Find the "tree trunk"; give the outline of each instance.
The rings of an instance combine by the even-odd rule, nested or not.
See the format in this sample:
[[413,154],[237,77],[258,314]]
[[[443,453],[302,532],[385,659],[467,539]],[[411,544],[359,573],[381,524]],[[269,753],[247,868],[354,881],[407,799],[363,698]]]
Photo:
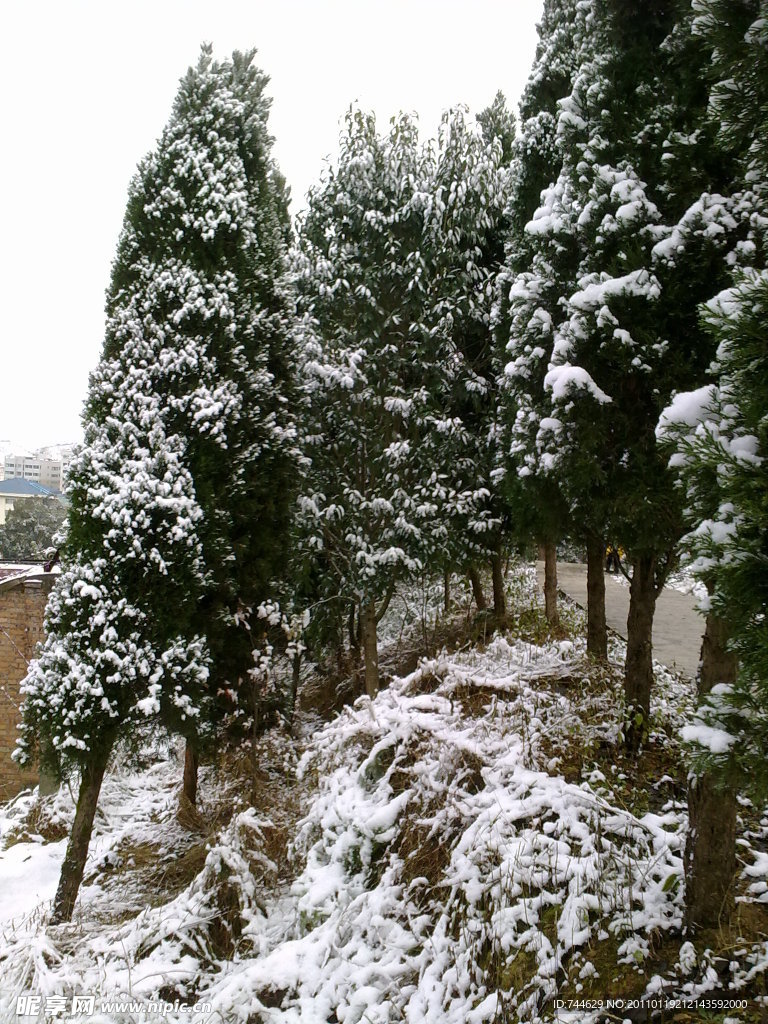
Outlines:
[[[704,927],[714,927],[727,920],[734,906],[733,882],[736,874],[735,840],[737,803],[735,790],[729,786],[716,787],[714,778],[707,772],[702,775],[690,777],[688,791],[689,829],[684,856],[685,878],[686,925],[689,931]],[[718,683],[734,683],[737,671],[737,657],[726,649],[728,631],[725,621],[710,613],[707,618],[698,677],[699,699],[703,697]]]
[[604,547],[604,543],[601,537],[590,533],[587,539],[587,616],[588,620],[587,637],[587,653],[603,661],[607,660],[607,632],[605,610]]
[[198,754],[191,745],[188,739],[185,748],[182,795],[194,807],[196,804],[199,759]]
[[363,636],[364,664],[364,672],[366,692],[370,698],[374,698],[379,690],[379,674],[377,636],[377,618],[375,602],[371,601],[361,609],[361,616]]
[[500,553],[495,553],[491,559],[492,575],[494,610],[494,614],[497,619],[504,619],[506,615],[506,600],[504,584],[503,562]]
[[336,671],[339,676],[343,675],[345,671],[346,654],[347,654],[343,638],[343,633],[336,638],[335,649]]
[[544,561],[544,583],[545,615],[550,626],[555,627],[559,625],[559,617],[557,603],[557,578],[556,555],[556,543],[548,542],[543,545]]
[[625,742],[629,751],[636,751],[648,736],[650,717],[650,700],[653,681],[652,652],[652,630],[656,599],[655,572],[656,556],[646,555],[635,559],[632,568],[629,610],[627,622],[627,650],[625,666]]
[[707,615],[705,632],[703,636],[699,670],[697,678],[698,694],[700,699],[710,692],[717,683],[733,684],[736,679],[738,663],[736,654],[726,649],[729,635],[727,626],[724,620],[711,613]]
[[451,605],[451,572],[447,569],[444,573],[443,586],[444,613],[448,613]]
[[56,924],[67,922],[71,919],[84,872],[101,785],[112,746],[104,752],[93,756],[93,760],[82,772],[81,781],[75,817],[64,860],[62,866],[60,878],[53,905],[51,923]]
[[380,622],[386,613],[389,607],[395,591],[395,586],[393,582],[390,586],[383,600],[381,607],[376,610],[376,623]]
[[482,585],[479,574],[475,566],[470,566],[467,571],[471,585],[475,602],[479,611],[483,611],[487,609],[487,603],[483,592]]
[[298,694],[300,684],[302,657],[302,653],[295,653],[292,658],[292,663],[291,686],[289,695],[288,710],[288,715],[289,729],[293,735],[294,721]]
[[359,628],[356,628],[356,606],[354,602],[351,602],[348,618],[348,634],[350,650],[354,655],[359,649]]
[[736,830],[736,795],[732,788],[719,789],[709,772],[699,776],[691,776],[688,787],[689,830],[685,850],[685,884],[686,926],[690,932],[702,927],[714,927],[727,922],[734,905],[733,884],[737,869],[735,852]]
[[39,779],[38,784],[40,796],[46,796],[51,795],[57,792],[60,786],[60,782],[56,776],[48,772],[43,769],[39,769]]

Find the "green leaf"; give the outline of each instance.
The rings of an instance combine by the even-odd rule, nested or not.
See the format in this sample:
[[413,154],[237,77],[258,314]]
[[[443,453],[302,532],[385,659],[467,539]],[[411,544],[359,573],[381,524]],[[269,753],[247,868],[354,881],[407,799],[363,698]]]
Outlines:
[[676,873],[671,873],[665,880],[662,887],[662,892],[676,892],[679,887],[680,881],[680,875]]

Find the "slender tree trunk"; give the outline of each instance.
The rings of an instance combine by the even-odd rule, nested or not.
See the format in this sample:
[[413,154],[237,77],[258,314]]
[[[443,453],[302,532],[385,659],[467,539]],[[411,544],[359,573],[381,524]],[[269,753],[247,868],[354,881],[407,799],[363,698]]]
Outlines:
[[350,651],[354,652],[359,649],[359,631],[356,627],[356,605],[351,601],[347,625]]
[[343,633],[337,637],[335,646],[336,671],[339,676],[343,675],[345,670],[346,650],[343,638]]
[[699,699],[707,695],[717,683],[733,684],[736,679],[738,664],[737,656],[732,651],[726,650],[729,637],[728,627],[724,620],[711,613],[707,615],[705,633],[703,637],[699,670],[697,678]]
[[650,716],[650,700],[653,681],[652,652],[652,630],[656,599],[655,572],[656,556],[646,555],[633,560],[629,610],[627,624],[627,650],[625,666],[625,699],[626,711],[625,734],[627,749],[636,751],[648,735]]
[[493,592],[494,610],[494,614],[497,619],[504,619],[506,615],[506,598],[504,584],[503,561],[500,553],[496,552],[491,559]]
[[58,779],[53,775],[41,770],[39,773],[39,782],[38,780],[39,794],[42,796],[47,796],[57,792],[60,785]]
[[444,612],[448,614],[451,604],[451,572],[447,569],[444,573],[443,586]]
[[292,658],[292,663],[291,686],[289,697],[289,727],[292,734],[300,682],[302,658],[302,653],[295,653]]
[[471,585],[475,602],[479,611],[483,611],[487,609],[487,603],[483,592],[482,585],[479,574],[475,566],[470,566],[467,571]]
[[83,770],[74,821],[61,871],[60,879],[54,900],[51,922],[57,924],[70,921],[72,916],[84,872],[100,790],[112,746],[107,750],[94,756],[90,764]]
[[604,548],[603,538],[591,533],[587,538],[587,616],[588,620],[587,637],[587,653],[600,660],[607,661],[607,633],[605,609]]
[[[734,906],[733,882],[736,874],[735,840],[737,803],[735,789],[725,785],[717,786],[709,772],[689,779],[688,794],[689,828],[685,851],[685,877],[686,925],[690,932],[701,927],[714,927],[727,920]],[[705,635],[703,639],[698,681],[699,699],[703,697],[718,683],[734,683],[737,670],[737,660],[734,654],[726,649],[728,631],[725,621],[710,613],[707,618]]]
[[395,591],[395,586],[393,582],[390,586],[383,600],[381,607],[376,610],[376,623],[380,622],[386,613],[389,607]]
[[361,612],[363,639],[364,663],[364,673],[366,692],[373,699],[379,691],[379,673],[377,635],[377,618],[375,602],[371,601],[362,607]]
[[[50,795],[58,791],[60,785],[58,777],[41,768],[39,772],[39,794],[42,796]],[[51,764],[56,763],[56,758],[51,748],[50,742],[43,738],[39,741],[46,747],[44,760],[49,760]]]
[[557,578],[556,555],[556,543],[548,542],[543,545],[544,563],[544,584],[545,614],[549,625],[555,627],[559,625],[559,616],[557,604]]
[[188,739],[185,748],[182,795],[194,807],[196,803],[198,780],[198,775],[199,759],[197,751],[192,747]]
[[349,640],[349,649],[354,650],[357,638],[354,629],[354,613],[355,609],[354,605],[354,601],[352,601],[349,606],[349,613],[347,616],[347,636]]

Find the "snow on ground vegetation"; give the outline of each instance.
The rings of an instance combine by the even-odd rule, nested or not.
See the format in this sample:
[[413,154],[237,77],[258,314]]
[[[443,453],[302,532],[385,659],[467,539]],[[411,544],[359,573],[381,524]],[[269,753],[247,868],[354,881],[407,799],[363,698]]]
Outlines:
[[[11,894],[0,910],[0,1021],[14,1020],[17,994],[63,995],[93,991],[101,997],[211,1004],[204,1012],[169,1011],[164,1021],[284,1024],[488,1024],[512,1021],[599,1020],[599,1012],[555,1010],[554,1001],[721,992],[744,996],[755,1009],[768,964],[768,816],[743,803],[739,844],[742,869],[738,910],[730,930],[686,942],[682,933],[686,771],[677,735],[694,708],[692,684],[657,665],[653,729],[639,762],[626,759],[619,746],[622,643],[614,639],[607,668],[587,661],[578,611],[564,613],[574,628],[549,636],[532,592],[532,575],[517,573],[508,630],[486,639],[472,622],[477,642],[421,660],[414,671],[392,680],[373,702],[363,696],[331,721],[298,738],[275,730],[252,753],[203,771],[201,813],[178,821],[179,754],[171,750],[142,766],[115,766],[105,786],[80,902],[73,925],[50,927],[46,921],[72,809],[68,789],[42,801],[26,795],[3,810],[0,891]],[[436,594],[399,604],[385,632],[391,644],[426,631]],[[99,1013],[93,1024],[158,1019],[146,1010]]]

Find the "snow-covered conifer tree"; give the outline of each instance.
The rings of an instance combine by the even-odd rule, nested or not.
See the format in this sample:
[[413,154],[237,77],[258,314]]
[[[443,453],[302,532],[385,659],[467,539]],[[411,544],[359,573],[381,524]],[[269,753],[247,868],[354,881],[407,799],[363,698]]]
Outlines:
[[439,356],[442,372],[432,375],[438,387],[434,396],[437,413],[420,447],[426,481],[437,470],[448,493],[443,504],[447,532],[445,565],[450,571],[477,562],[491,562],[493,573],[494,611],[502,617],[505,610],[502,564],[504,511],[493,475],[497,460],[497,358],[490,325],[494,277],[502,258],[506,227],[505,212],[515,122],[499,92],[491,105],[478,115],[479,126],[469,124],[462,109],[445,114],[438,135],[438,143],[429,183],[430,204],[426,215],[424,248],[428,255],[428,290],[425,313],[431,332],[444,340],[445,358]]
[[455,363],[423,315],[429,267],[424,224],[433,200],[427,187],[430,173],[413,121],[401,115],[385,136],[378,135],[373,117],[350,109],[337,166],[312,194],[301,230],[296,265],[302,307],[315,324],[304,350],[303,375],[309,402],[308,453],[312,463],[307,491],[301,501],[309,539],[339,595],[358,608],[368,694],[378,691],[377,623],[399,578],[419,570],[444,549],[446,533],[439,510],[448,493],[437,469],[424,478],[420,444],[435,424],[444,371]]
[[281,538],[288,515],[294,430],[288,405],[291,376],[290,309],[279,280],[285,245],[285,191],[270,154],[264,77],[248,52],[218,63],[205,46],[198,64],[183,78],[170,120],[154,151],[142,162],[130,187],[124,226],[113,267],[102,359],[91,378],[84,419],[86,443],[70,469],[70,519],[61,572],[46,614],[47,639],[26,680],[21,760],[40,758],[60,772],[79,768],[81,780],[76,816],[54,905],[55,920],[70,919],[83,871],[100,785],[113,746],[155,720],[187,737],[194,750],[205,735],[222,690],[252,717],[260,712],[249,686],[256,605],[266,598],[281,555]]
[[[722,209],[699,212],[691,207],[716,181],[718,166],[708,156],[712,137],[700,128],[707,95],[696,84],[696,74],[680,56],[676,8],[663,5],[641,11],[597,0],[578,8],[587,14],[588,39],[570,96],[559,104],[558,143],[563,163],[559,180],[544,196],[530,229],[541,237],[544,254],[574,245],[577,257],[575,274],[559,298],[550,296],[544,333],[550,333],[549,360],[543,383],[550,402],[549,414],[527,426],[529,437],[535,428],[536,462],[557,475],[576,521],[587,536],[599,538],[590,560],[598,573],[603,537],[608,535],[628,550],[632,576],[625,685],[628,743],[634,747],[646,736],[652,683],[651,632],[655,599],[670,566],[682,525],[666,460],[656,443],[655,426],[659,413],[674,390],[691,385],[706,365],[711,349],[696,324],[696,305],[715,288],[722,269]],[[523,341],[535,323],[525,308],[548,281],[540,272],[533,281],[517,278]],[[688,267],[666,260],[681,220],[686,218],[690,236],[686,252],[698,254]],[[559,322],[552,322],[552,305],[560,311]],[[694,48],[687,54],[700,61]]]
[[688,924],[693,927],[714,925],[732,909],[735,870],[736,794],[741,789],[763,801],[768,790],[765,755],[768,732],[766,708],[768,661],[766,542],[768,535],[766,500],[768,361],[764,330],[768,319],[768,270],[750,268],[737,273],[737,283],[709,303],[704,318],[719,344],[716,363],[717,383],[677,397],[661,419],[660,432],[667,437],[677,435],[679,451],[673,459],[685,485],[688,502],[687,517],[693,529],[683,540],[693,571],[708,587],[707,623],[698,682],[700,704],[696,722],[682,731],[698,750],[697,769],[689,784],[690,833],[686,853],[686,903]]
[[[548,620],[557,622],[556,544],[567,528],[567,508],[556,479],[539,457],[538,431],[547,429],[551,403],[543,385],[549,362],[552,324],[561,320],[560,299],[573,275],[576,251],[567,198],[552,191],[550,217],[563,217],[562,224],[552,224],[553,232],[541,235],[533,223],[526,229],[539,205],[542,191],[557,181],[562,161],[556,138],[558,101],[570,94],[586,32],[578,16],[575,0],[546,0],[540,26],[536,59],[520,104],[521,130],[515,142],[510,201],[507,216],[509,228],[504,265],[497,277],[494,322],[500,363],[505,369],[500,378],[502,464],[500,468],[514,532],[520,540],[533,539],[545,549],[545,607]],[[601,655],[605,643],[604,606],[590,600],[589,652]],[[602,629],[594,630],[595,611],[602,612]]]
[[[768,454],[765,411],[768,403],[765,331],[768,320],[768,148],[764,129],[768,87],[768,29],[758,0],[737,4],[701,0],[694,4],[693,36],[704,42],[710,82],[710,126],[716,131],[719,154],[734,179],[725,196],[702,196],[701,212],[723,208],[738,227],[728,257],[736,280],[703,308],[704,322],[718,348],[710,372],[714,381],[693,392],[677,395],[660,420],[658,432],[662,440],[676,440],[678,450],[672,460],[684,484],[689,531],[682,543],[694,571],[708,588],[707,625],[698,680],[699,718],[686,732],[699,754],[688,792],[690,828],[686,849],[686,915],[689,928],[719,925],[733,905],[737,792],[742,789],[763,800],[768,789],[765,762],[768,722],[765,715],[768,650],[766,568],[766,461]],[[683,250],[688,233],[679,229],[667,244],[670,262]],[[723,214],[709,218],[709,231],[723,233]]]
[[537,27],[539,38],[534,63],[520,102],[520,130],[514,145],[514,189],[510,202],[509,215],[516,242],[510,257],[521,259],[526,240],[525,227],[539,206],[541,191],[556,181],[563,160],[557,143],[558,103],[570,94],[575,74],[583,57],[588,35],[584,21],[585,10],[578,5],[578,0],[545,0],[541,19]]
[[413,238],[420,233],[420,218],[413,206],[414,185],[421,177],[416,127],[403,117],[385,139],[378,135],[373,117],[349,110],[338,165],[309,196],[309,206],[300,230],[296,266],[301,307],[314,324],[305,345],[302,372],[309,403],[308,454],[311,460],[308,491],[300,500],[310,545],[340,595],[358,609],[365,661],[365,685],[370,696],[379,690],[377,622],[398,577],[420,566],[412,541],[421,535],[404,483],[412,477],[411,424],[412,405],[406,365],[410,355],[410,329],[425,267]]
[[461,109],[444,115],[436,150],[419,145],[415,123],[402,116],[384,137],[378,134],[372,117],[350,110],[338,166],[311,195],[296,262],[302,308],[312,323],[304,351],[304,379],[309,402],[310,489],[302,501],[308,535],[314,547],[315,577],[322,577],[329,605],[328,582],[346,606],[358,609],[358,624],[350,623],[351,642],[362,641],[367,692],[377,690],[376,624],[398,579],[424,568],[440,570],[497,552],[489,532],[499,533],[500,517],[489,508],[493,402],[489,321],[492,269],[500,251],[506,180],[504,143],[513,127],[500,96],[479,125],[470,125]]

